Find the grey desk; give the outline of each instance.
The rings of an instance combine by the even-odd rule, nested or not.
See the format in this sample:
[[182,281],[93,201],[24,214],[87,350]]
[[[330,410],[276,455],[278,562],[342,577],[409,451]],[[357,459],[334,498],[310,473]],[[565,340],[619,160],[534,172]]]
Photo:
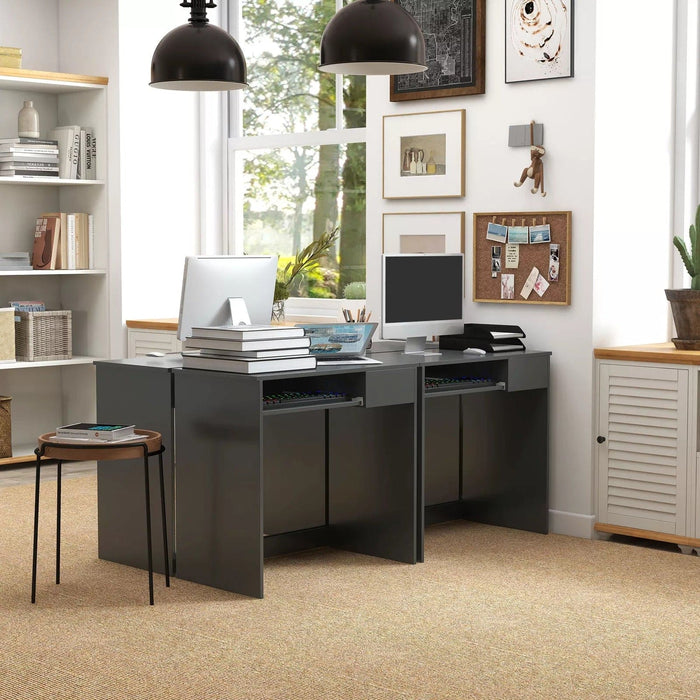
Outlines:
[[[422,561],[424,524],[459,517],[542,532],[547,532],[548,353],[532,352],[476,357],[445,350],[441,356],[408,356],[395,353],[376,354],[382,365],[325,367],[311,371],[250,375],[181,369],[179,358],[147,358],[97,363],[98,421],[135,422],[162,433],[168,452],[169,527],[174,548],[174,572],[177,577],[262,598],[264,556],[326,545],[410,563]],[[126,463],[106,463],[98,465],[99,557],[144,568],[137,496],[142,492],[139,474]],[[358,398],[354,402],[298,408],[263,408],[262,396],[282,390],[338,390]],[[483,375],[498,381],[500,386],[435,393],[424,390],[425,376]],[[137,500],[133,512],[124,510],[124,504]]]

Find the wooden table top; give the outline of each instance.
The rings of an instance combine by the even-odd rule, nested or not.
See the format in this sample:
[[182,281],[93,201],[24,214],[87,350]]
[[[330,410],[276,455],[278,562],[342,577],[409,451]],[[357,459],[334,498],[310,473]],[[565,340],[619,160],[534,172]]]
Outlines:
[[125,325],[129,328],[132,328],[154,330],[177,330],[178,326],[178,318],[165,318],[163,319],[147,319],[127,320]]
[[614,347],[610,348],[594,348],[594,358],[643,362],[652,362],[674,364],[700,365],[700,351],[680,350],[675,348],[672,342],[657,343]]

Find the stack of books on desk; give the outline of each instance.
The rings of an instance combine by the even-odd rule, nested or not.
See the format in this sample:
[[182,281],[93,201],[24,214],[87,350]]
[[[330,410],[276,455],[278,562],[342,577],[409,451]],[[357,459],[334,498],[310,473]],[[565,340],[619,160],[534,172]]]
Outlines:
[[249,325],[247,326],[223,326],[193,327],[191,336],[187,337],[183,344],[183,368],[204,369],[250,374],[316,368],[316,358],[309,354],[310,338],[305,336],[303,328],[272,326]]

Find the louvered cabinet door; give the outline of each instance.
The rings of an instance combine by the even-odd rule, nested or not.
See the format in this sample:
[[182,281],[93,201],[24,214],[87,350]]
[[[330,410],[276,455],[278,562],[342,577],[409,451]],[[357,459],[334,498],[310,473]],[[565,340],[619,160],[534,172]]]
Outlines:
[[688,401],[689,379],[688,370],[682,369],[600,363],[599,368],[599,434],[606,440],[596,446],[598,463],[598,522],[678,535],[686,535],[686,495],[688,432]]

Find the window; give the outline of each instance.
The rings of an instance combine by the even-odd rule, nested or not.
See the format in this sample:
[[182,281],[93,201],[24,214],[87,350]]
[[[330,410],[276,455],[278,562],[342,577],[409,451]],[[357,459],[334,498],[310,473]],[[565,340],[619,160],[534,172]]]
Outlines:
[[335,248],[292,291],[292,296],[330,299],[342,297],[347,283],[365,280],[365,76],[337,76],[318,71],[320,37],[328,21],[343,4],[342,0],[270,0],[255,2],[239,0],[239,38],[247,61],[249,88],[233,95],[229,145],[230,250],[235,254],[279,254],[281,269],[300,250],[327,230],[338,228],[339,238]]

